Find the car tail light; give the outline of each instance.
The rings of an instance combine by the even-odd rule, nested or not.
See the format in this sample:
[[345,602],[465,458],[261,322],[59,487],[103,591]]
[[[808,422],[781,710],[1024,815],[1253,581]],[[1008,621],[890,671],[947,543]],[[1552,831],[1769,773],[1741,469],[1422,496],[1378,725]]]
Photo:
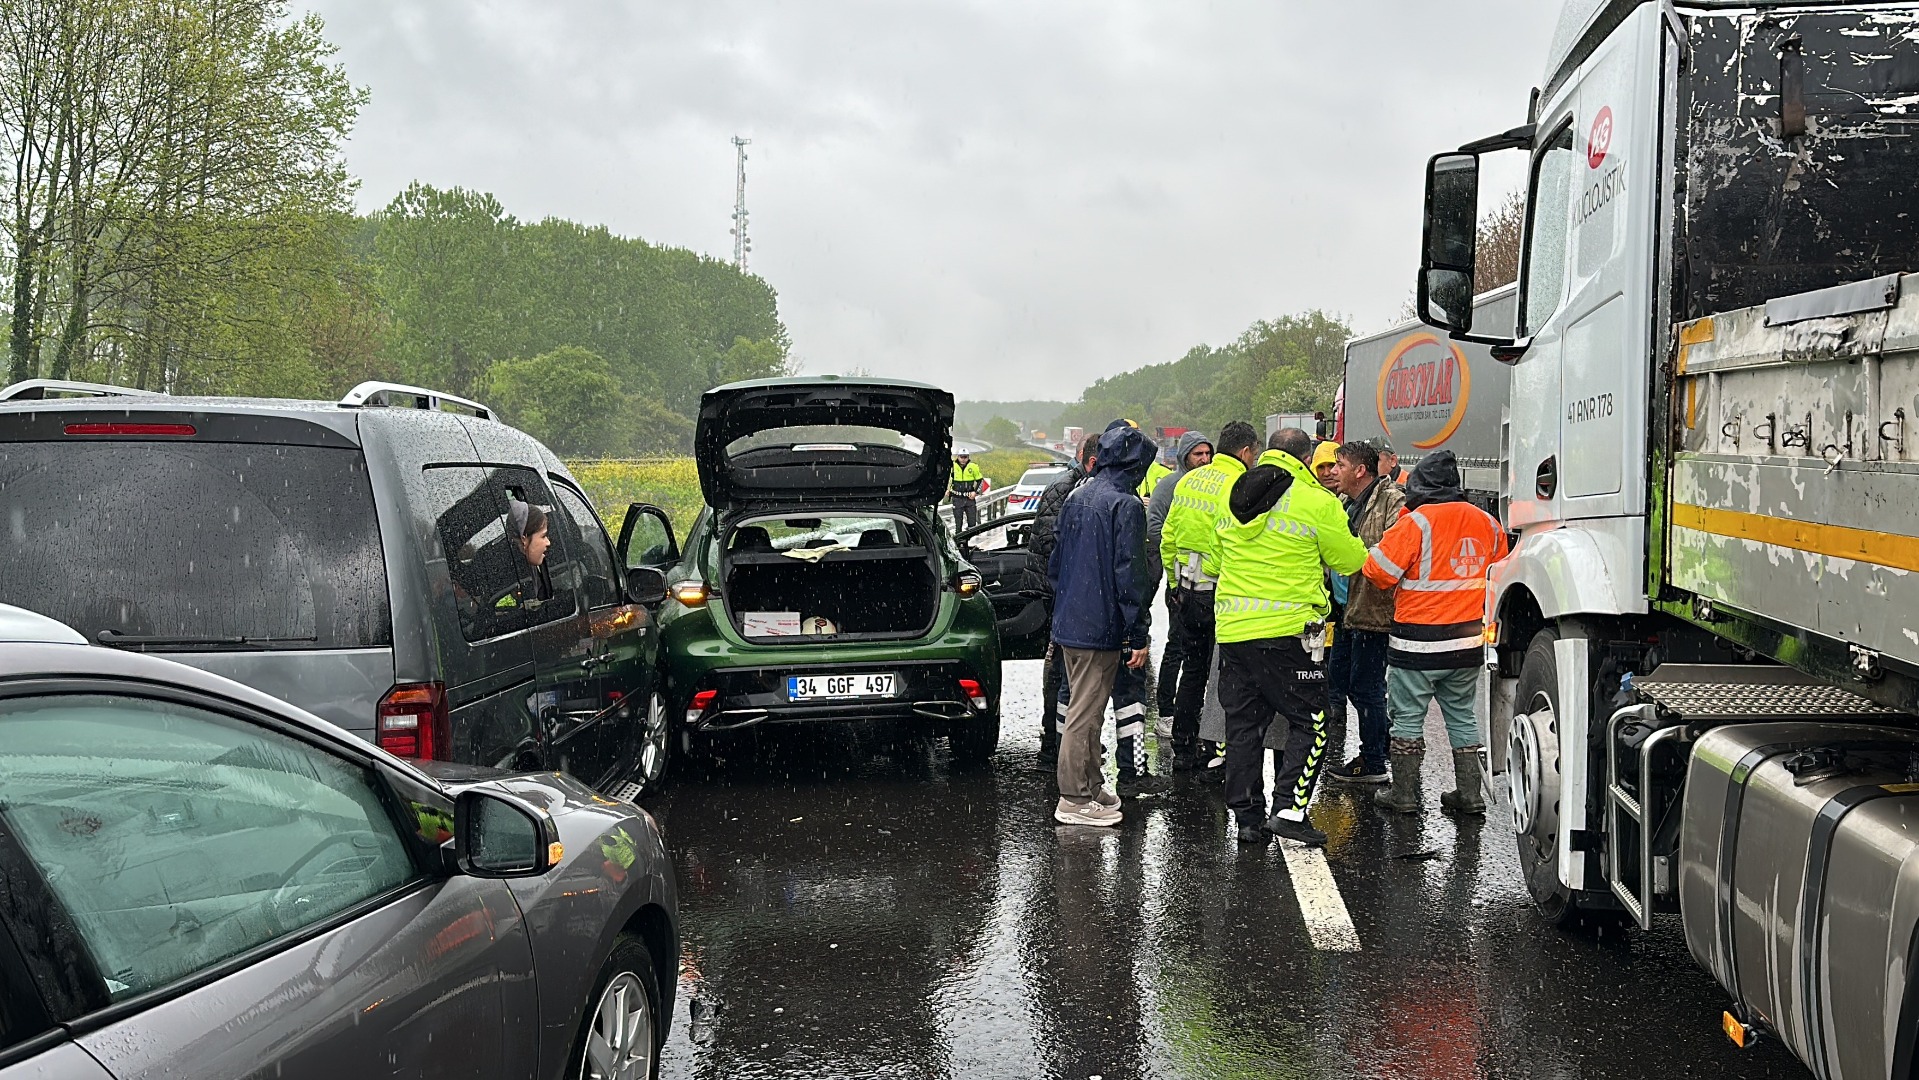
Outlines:
[[195,426],[185,424],[137,423],[77,423],[65,425],[64,434],[71,436],[155,436],[190,437],[196,434]]
[[450,724],[444,684],[439,682],[394,685],[378,703],[375,738],[376,745],[399,757],[419,759],[442,759],[450,749]]
[[716,703],[718,696],[718,691],[709,689],[697,692],[690,701],[686,713],[686,723],[691,724],[695,723]]
[[985,711],[988,703],[982,686],[977,680],[964,678],[958,680],[958,684],[974,709],[980,711]]

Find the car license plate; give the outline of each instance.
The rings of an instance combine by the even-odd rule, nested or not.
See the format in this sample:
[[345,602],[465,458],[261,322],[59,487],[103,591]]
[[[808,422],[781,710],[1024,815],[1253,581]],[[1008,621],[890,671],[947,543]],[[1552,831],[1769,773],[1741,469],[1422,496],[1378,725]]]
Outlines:
[[892,673],[861,673],[800,676],[789,676],[787,680],[787,696],[789,701],[868,697],[890,697],[895,693],[896,675]]

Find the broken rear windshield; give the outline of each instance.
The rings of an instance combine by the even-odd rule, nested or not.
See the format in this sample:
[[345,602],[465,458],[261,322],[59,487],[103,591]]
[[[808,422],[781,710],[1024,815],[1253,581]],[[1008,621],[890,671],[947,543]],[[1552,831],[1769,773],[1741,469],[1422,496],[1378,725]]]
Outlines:
[[384,559],[366,467],[358,449],[220,443],[0,442],[0,555],[8,569],[0,578],[0,600],[64,621],[92,641],[102,635],[162,639],[172,648],[218,651],[226,647],[347,648],[391,645],[392,637]]

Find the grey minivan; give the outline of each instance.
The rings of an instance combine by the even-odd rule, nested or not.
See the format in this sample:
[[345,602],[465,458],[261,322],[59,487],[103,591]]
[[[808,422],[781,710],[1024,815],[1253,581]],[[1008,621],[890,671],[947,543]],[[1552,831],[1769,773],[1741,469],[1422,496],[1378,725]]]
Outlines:
[[[537,440],[495,419],[484,405],[418,387],[364,383],[338,402],[174,397],[115,387],[36,380],[0,389],[0,600],[56,618],[100,645],[153,653],[257,687],[401,756],[508,768],[562,770],[614,794],[665,745],[665,712],[658,688],[653,606],[664,600],[664,578],[655,570],[624,571],[590,502],[560,460]],[[551,545],[537,566],[509,529],[528,523],[528,507],[539,507]]]

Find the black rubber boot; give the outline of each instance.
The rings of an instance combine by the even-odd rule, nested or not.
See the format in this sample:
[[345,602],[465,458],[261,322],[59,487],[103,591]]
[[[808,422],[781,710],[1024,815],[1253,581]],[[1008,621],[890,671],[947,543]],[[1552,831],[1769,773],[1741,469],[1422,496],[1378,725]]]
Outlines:
[[1483,771],[1478,747],[1454,749],[1455,790],[1441,793],[1440,800],[1442,811],[1450,815],[1484,815],[1486,808],[1483,785]]
[[1421,808],[1421,770],[1424,754],[1422,750],[1405,752],[1394,751],[1389,754],[1392,778],[1390,787],[1375,793],[1375,804],[1385,809],[1400,813],[1417,813]]

